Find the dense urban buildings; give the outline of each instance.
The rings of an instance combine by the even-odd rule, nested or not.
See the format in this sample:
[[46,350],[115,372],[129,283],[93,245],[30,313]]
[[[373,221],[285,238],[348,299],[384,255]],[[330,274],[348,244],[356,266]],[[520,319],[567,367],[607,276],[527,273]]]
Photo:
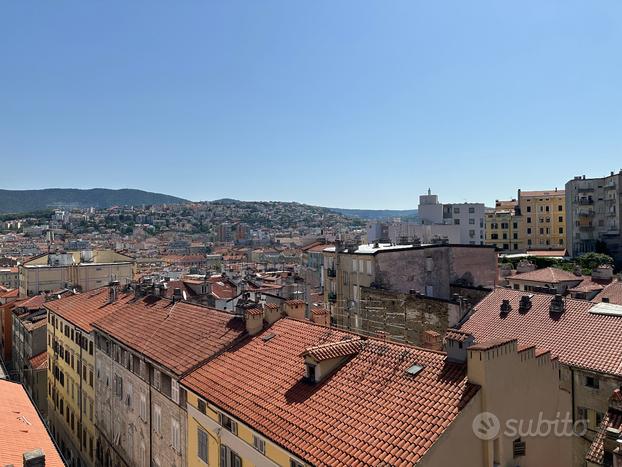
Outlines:
[[[496,201],[490,209],[483,203],[441,203],[431,191],[420,197],[418,216],[361,221],[325,210],[292,203],[248,203],[229,200],[168,206],[116,207],[108,209],[61,209],[36,217],[3,221],[0,244],[0,374],[27,394],[67,464],[73,467],[244,465],[294,466],[372,464],[445,466],[459,457],[465,465],[534,465],[611,466],[619,462],[621,359],[618,354],[622,298],[622,284],[616,259],[617,237],[606,233],[620,207],[606,211],[619,200],[619,173],[600,179],[575,179],[564,190],[519,191],[516,199]],[[483,440],[473,425],[482,411],[492,412],[503,424],[512,419],[536,420],[540,413],[554,421],[566,417],[585,426],[584,434],[560,437],[511,436],[505,433]]]

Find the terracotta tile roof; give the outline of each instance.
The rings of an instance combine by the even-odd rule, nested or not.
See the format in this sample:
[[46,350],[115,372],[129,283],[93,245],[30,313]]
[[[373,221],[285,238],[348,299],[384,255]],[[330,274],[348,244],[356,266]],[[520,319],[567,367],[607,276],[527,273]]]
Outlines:
[[9,289],[9,290],[2,292],[0,292],[0,298],[14,298],[18,297],[19,293],[19,290],[17,289]]
[[[516,339],[500,338],[502,339],[492,339],[479,342],[469,347],[469,350],[490,350],[494,348],[500,347],[513,341],[516,341]],[[532,347],[521,347],[521,351]]]
[[237,293],[237,289],[229,283],[221,281],[215,282],[210,282],[211,286],[211,292],[216,298],[221,299],[231,299],[235,297]]
[[306,303],[302,300],[298,299],[294,299],[292,300],[288,300],[287,299],[286,304],[291,305],[303,305]]
[[278,309],[279,307],[280,306],[274,303],[266,303],[265,306],[266,308],[273,309]]
[[49,433],[23,387],[19,384],[0,379],[0,461],[4,465],[12,464],[16,466],[21,466],[24,452],[31,451],[38,448],[42,449],[45,455],[45,467],[61,467],[65,465],[52,441]]
[[319,362],[331,359],[354,355],[361,351],[364,346],[364,341],[358,338],[354,338],[335,342],[331,342],[309,347],[307,347],[301,355],[303,357],[309,356]]
[[[131,301],[135,299],[134,294],[130,292],[119,292],[117,300],[113,303],[109,303],[109,287],[102,287],[102,288],[80,294],[73,295],[45,303],[45,308],[55,313],[62,318],[79,327],[86,332],[91,332],[93,322],[105,317],[124,306]],[[142,299],[149,300],[149,296]]]
[[325,315],[331,313],[325,308],[317,306],[313,306],[311,310],[311,313],[315,315]]
[[32,369],[44,369],[48,367],[48,363],[47,352],[45,351],[36,355],[29,359],[30,365]]
[[16,307],[21,308],[25,308],[29,310],[38,310],[42,308],[45,302],[45,295],[37,295],[30,298],[25,299],[16,303]]
[[610,409],[605,415],[590,447],[586,456],[586,460],[599,464],[602,464],[604,459],[604,441],[606,437],[606,430],[609,428],[622,429],[622,413],[616,410]]
[[592,301],[598,302],[602,302],[604,298],[608,298],[610,303],[615,304],[622,305],[622,281],[615,281],[606,286]]
[[260,308],[252,308],[245,310],[245,314],[246,313],[253,316],[259,316],[263,315],[263,310]]
[[226,347],[245,333],[246,329],[243,320],[230,314],[213,309],[184,302],[173,303],[165,299],[156,299],[150,302],[143,300],[120,307],[111,314],[94,323],[94,327],[108,334],[124,344],[142,353],[149,358],[179,375],[210,356]]
[[515,275],[508,278],[509,281],[520,280],[535,282],[540,282],[553,284],[568,281],[578,281],[582,280],[583,276],[576,276],[575,274],[556,268],[549,267],[547,268],[540,269],[533,271]]
[[[369,338],[360,351],[319,384],[311,384],[304,381],[305,370],[301,353],[307,348],[329,342],[333,343],[354,335],[306,322],[285,318],[273,324],[267,332],[275,335],[265,342],[261,333],[235,345],[226,352],[188,375],[183,381],[184,385],[308,463],[316,465],[413,465],[425,454],[479,388],[467,382],[465,366],[447,362],[444,353]],[[423,366],[416,376],[406,372],[414,365]]]
[[445,339],[448,339],[453,340],[459,342],[464,342],[470,337],[472,337],[471,334],[459,330],[453,329],[448,329],[445,334]]
[[[535,293],[531,294],[532,307],[527,312],[519,311],[519,302],[524,292],[503,288],[497,288],[477,305],[473,314],[461,327],[461,331],[472,333],[477,342],[499,339],[517,338],[520,344],[529,344],[545,349],[550,349],[553,356],[559,358],[560,362],[570,365],[619,376],[622,376],[622,356],[619,351],[622,346],[622,317],[591,313],[589,311],[594,304],[588,301],[566,298],[565,303],[565,311],[558,316],[552,315],[549,310],[552,295]],[[504,299],[509,300],[512,310],[506,314],[500,314],[500,305]]]
[[581,283],[567,290],[572,293],[588,293],[603,290],[604,286],[595,281],[589,276],[583,276],[583,279]]

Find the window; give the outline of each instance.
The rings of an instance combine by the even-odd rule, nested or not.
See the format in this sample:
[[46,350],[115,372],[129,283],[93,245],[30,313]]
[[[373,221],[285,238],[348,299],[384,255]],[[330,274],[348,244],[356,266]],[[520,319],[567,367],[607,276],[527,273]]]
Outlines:
[[197,455],[199,459],[208,464],[208,436],[206,432],[201,428],[197,428],[197,442],[198,450]]
[[92,355],[93,355],[93,342],[91,341],[90,340],[88,344],[89,350],[89,354]]
[[585,386],[590,388],[597,389],[599,388],[599,380],[594,376],[586,376],[585,381]]
[[140,418],[144,421],[146,421],[147,416],[146,412],[147,412],[146,402],[146,398],[145,394],[140,393]]
[[255,449],[263,454],[265,454],[265,440],[264,440],[256,435],[253,435],[253,445]]
[[583,421],[587,422],[588,418],[588,409],[584,407],[577,407],[577,418],[579,421]]
[[530,235],[532,234],[532,230],[531,228],[527,228],[527,234]]
[[221,445],[220,450],[220,467],[242,467],[242,460],[236,452],[232,451],[227,445]]
[[127,406],[131,408],[132,406],[133,388],[132,384],[128,382],[126,390],[126,397],[125,402]]
[[460,223],[460,219],[454,219],[454,225],[459,225]]
[[220,413],[219,416],[220,425],[222,426],[229,431],[234,434],[237,435],[238,431],[237,430],[237,422],[236,422],[229,417],[222,413]]
[[161,376],[159,370],[158,370],[154,368],[153,371],[153,386],[157,389],[159,390],[161,386]]
[[171,420],[171,445],[173,449],[177,452],[181,452],[180,430],[180,426],[179,421],[175,420]]
[[519,438],[513,441],[513,456],[514,458],[524,456],[526,455],[526,443]]
[[367,261],[367,273],[368,275],[372,275],[372,263],[371,261]]
[[161,433],[161,407],[157,405],[154,405],[154,418],[153,422],[154,430],[157,433]]
[[531,217],[527,217],[527,223],[531,223]]
[[175,403],[179,403],[179,384],[177,381],[173,380],[171,382],[171,398]]
[[468,210],[469,213],[471,214],[475,213],[475,208],[473,207],[469,207]]
[[563,222],[563,216],[559,216],[558,218],[558,222],[561,222],[559,223]]
[[563,207],[562,205],[558,205],[558,211],[561,211],[559,212],[563,211]]
[[357,272],[357,267],[358,263],[357,259],[352,259],[352,270],[353,272]]
[[559,234],[563,234],[563,229],[561,226],[559,229]]
[[304,464],[296,460],[292,459],[290,459],[290,467],[304,467]]
[[200,399],[198,399],[198,404],[197,402],[198,409],[201,413],[206,414],[206,403],[204,400]]
[[469,223],[470,225],[474,225],[475,223],[475,219],[471,218],[470,220],[469,218]]

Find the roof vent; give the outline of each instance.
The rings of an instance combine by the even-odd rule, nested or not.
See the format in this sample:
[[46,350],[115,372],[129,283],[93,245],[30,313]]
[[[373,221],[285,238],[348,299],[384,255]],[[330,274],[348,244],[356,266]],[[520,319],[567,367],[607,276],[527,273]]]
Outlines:
[[531,299],[532,295],[523,295],[520,300],[519,307],[519,311],[522,312],[526,312],[531,309],[532,305]]
[[556,294],[553,298],[550,303],[550,312],[556,314],[560,314],[564,312],[565,310],[565,303],[563,298],[561,294]]
[[602,300],[603,303],[610,303],[610,298],[608,297],[603,297]]
[[500,312],[506,314],[510,312],[512,308],[509,299],[503,299],[501,304],[500,306]]

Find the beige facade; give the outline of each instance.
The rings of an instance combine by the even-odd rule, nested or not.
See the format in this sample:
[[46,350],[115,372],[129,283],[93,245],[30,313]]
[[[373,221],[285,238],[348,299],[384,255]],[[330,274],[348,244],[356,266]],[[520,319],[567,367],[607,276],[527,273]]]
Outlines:
[[555,188],[554,190],[540,191],[518,191],[518,201],[520,216],[519,226],[520,250],[555,249],[566,248],[566,200],[565,191]]
[[19,277],[18,268],[14,267],[15,268],[0,268],[0,285],[10,289],[18,288],[19,284]]
[[495,208],[487,210],[485,216],[485,244],[492,246],[507,253],[519,251],[521,245],[521,241],[519,223],[519,218],[516,214],[517,201],[514,199],[506,201],[496,201]]
[[19,292],[21,297],[30,296],[66,288],[78,288],[84,291],[90,290],[107,285],[113,279],[123,284],[128,283],[134,278],[136,259],[112,250],[101,250],[99,251],[89,251],[45,254],[32,259],[19,266]]

